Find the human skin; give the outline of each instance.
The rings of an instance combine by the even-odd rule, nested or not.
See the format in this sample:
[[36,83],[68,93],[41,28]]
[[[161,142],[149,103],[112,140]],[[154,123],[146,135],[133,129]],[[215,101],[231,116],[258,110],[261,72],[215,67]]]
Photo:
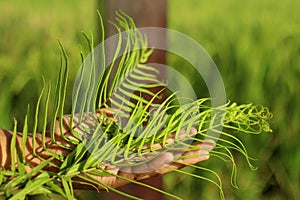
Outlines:
[[[185,152],[182,152],[182,156],[175,160],[175,152],[169,151],[163,153],[146,163],[135,166],[123,168],[116,166],[103,166],[104,170],[112,174],[111,176],[101,176],[91,175],[96,179],[106,185],[115,188],[130,183],[126,180],[133,180],[138,181],[156,176],[160,176],[173,171],[184,167],[188,165],[192,165],[209,159],[209,151],[213,149],[215,145],[213,141],[202,142],[197,142],[190,145],[193,146],[192,150],[188,148]],[[53,143],[48,130],[46,133],[45,138],[45,144],[47,150],[63,156],[66,156],[72,151],[61,147],[57,144],[68,145],[71,149],[75,146],[62,139],[60,135],[63,134],[67,137],[72,137],[69,124],[70,124],[70,117],[66,114],[63,119],[63,128],[61,131],[57,120],[54,131],[56,140],[56,143]],[[28,134],[24,151],[26,162],[25,168],[27,172],[30,172],[31,168],[30,166],[38,166],[42,161],[39,157],[46,159],[52,157],[49,153],[43,150],[42,134],[37,132],[35,140],[35,151],[38,156],[34,156],[33,149],[32,134]],[[0,130],[0,168],[9,169],[13,163],[11,163],[10,154],[10,146],[12,139],[13,132],[1,129]],[[102,118],[103,111],[109,117],[113,118],[113,112],[102,108],[101,112],[97,112],[97,117]],[[16,148],[21,149],[22,139],[22,133],[17,133],[16,142]],[[86,185],[75,185],[73,186],[78,189],[93,189]],[[57,168],[49,165],[44,168],[44,170],[53,171],[57,171]],[[175,142],[174,138],[171,137],[167,139],[167,143],[171,144]],[[51,162],[58,166],[62,163],[55,159]],[[187,131],[183,130],[180,133],[180,137],[185,137]],[[162,148],[160,144],[154,144],[154,148],[158,150]],[[198,131],[192,127],[189,134],[194,134]],[[103,189],[103,187],[98,185],[92,184],[99,189]],[[76,130],[76,126],[72,128]],[[146,145],[145,148],[149,148]]]

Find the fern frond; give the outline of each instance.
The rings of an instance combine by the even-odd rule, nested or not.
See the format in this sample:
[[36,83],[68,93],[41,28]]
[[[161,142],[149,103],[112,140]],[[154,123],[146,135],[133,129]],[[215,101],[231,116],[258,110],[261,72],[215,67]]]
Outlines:
[[[54,97],[54,106],[50,125],[46,125],[48,120],[47,116],[51,91],[50,85],[46,93],[46,83],[37,102],[34,127],[32,135],[28,133],[27,120],[26,116],[22,137],[16,130],[16,121],[14,130],[11,134],[10,147],[11,151],[10,160],[11,166],[7,169],[0,169],[0,196],[15,199],[21,199],[29,195],[55,192],[69,199],[75,199],[74,186],[78,184],[114,191],[134,200],[138,198],[122,192],[94,177],[113,177],[124,182],[131,182],[158,191],[165,195],[177,199],[181,198],[172,194],[120,175],[121,171],[126,168],[137,169],[144,164],[156,159],[168,152],[174,153],[174,161],[188,157],[182,153],[186,151],[201,150],[193,143],[198,142],[217,141],[215,148],[211,151],[210,155],[232,163],[232,185],[236,187],[236,167],[232,150],[240,152],[245,158],[251,168],[253,168],[247,149],[239,138],[239,133],[256,134],[271,131],[268,121],[272,116],[267,108],[250,104],[239,105],[229,102],[218,107],[208,106],[210,99],[206,98],[195,100],[185,98],[185,104],[179,104],[183,97],[178,96],[176,91],[163,99],[166,88],[166,84],[158,79],[159,71],[145,63],[153,51],[147,47],[147,38],[136,29],[134,21],[122,11],[118,11],[115,26],[119,33],[116,38],[116,45],[112,52],[105,44],[103,23],[100,13],[99,17],[102,30],[102,41],[99,54],[95,55],[93,39],[83,32],[84,37],[89,46],[90,54],[85,58],[81,52],[82,65],[74,84],[73,97],[73,107],[71,115],[65,115],[64,110],[67,89],[69,65],[65,51],[60,42],[61,54],[61,64]],[[190,167],[211,173],[216,177],[217,181],[176,168],[172,170],[185,175],[206,180],[220,189],[220,198],[224,198],[221,179],[212,169],[208,169],[190,163]],[[46,115],[39,116],[42,98],[46,98],[45,103]],[[41,133],[37,132],[37,122],[41,119],[44,124]],[[28,151],[27,140],[31,140],[31,159],[27,158]],[[156,93],[149,89],[158,87],[163,88]],[[156,99],[161,99],[161,104],[155,103]],[[104,109],[108,110],[110,114],[100,111]],[[147,168],[145,174],[149,171],[155,169]],[[118,170],[112,174],[111,169]],[[14,149],[19,146],[20,152]],[[143,98],[145,94],[151,98]],[[178,161],[178,164],[187,165]],[[181,130],[185,131],[184,137]],[[61,154],[67,152],[66,156]],[[208,134],[209,131],[215,134]]]

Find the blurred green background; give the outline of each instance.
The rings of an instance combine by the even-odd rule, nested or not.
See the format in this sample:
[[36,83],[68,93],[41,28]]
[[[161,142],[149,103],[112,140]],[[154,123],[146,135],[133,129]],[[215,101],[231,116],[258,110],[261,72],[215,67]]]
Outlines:
[[[300,122],[300,88],[299,84],[300,70],[300,1],[292,0],[281,1],[261,0],[243,1],[237,0],[211,1],[193,0],[184,1],[170,0],[168,4],[168,27],[189,35],[205,48],[217,65],[223,78],[228,98],[239,103],[252,103],[265,105],[275,114],[271,122],[273,133],[258,135],[243,135],[239,136],[246,146],[251,156],[258,159],[254,164],[259,168],[254,171],[250,170],[242,156],[238,154],[234,155],[238,166],[238,179],[239,189],[234,189],[230,184],[230,165],[213,158],[208,162],[202,164],[220,173],[223,183],[226,199],[297,199],[300,195]],[[42,87],[42,75],[54,86],[60,63],[60,52],[57,39],[61,41],[67,51],[72,69],[70,73],[70,91],[78,68],[80,64],[80,50],[85,49],[81,31],[96,33],[97,28],[96,1],[63,0],[40,1],[36,0],[28,1],[14,0],[8,1],[0,0],[0,128],[11,129],[14,116],[21,125],[27,110],[27,105],[32,104],[31,113]],[[165,184],[167,190],[186,199],[218,199],[218,189],[212,184],[174,173],[165,176]],[[198,86],[197,78],[190,74],[193,85]],[[193,173],[204,175],[199,170]]]

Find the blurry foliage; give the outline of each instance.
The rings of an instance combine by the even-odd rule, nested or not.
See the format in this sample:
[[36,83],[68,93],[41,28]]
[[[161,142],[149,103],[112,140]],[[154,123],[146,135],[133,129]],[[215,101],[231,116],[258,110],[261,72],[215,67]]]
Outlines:
[[[239,190],[233,189],[228,181],[230,175],[223,164],[219,165],[212,160],[206,164],[211,165],[223,172],[223,176],[225,195],[228,199],[251,199],[295,199],[300,196],[299,190],[300,186],[300,148],[298,148],[300,139],[300,125],[299,121],[300,113],[300,100],[299,96],[300,90],[300,15],[299,10],[300,2],[292,0],[282,1],[255,0],[251,1],[226,0],[221,2],[216,0],[208,1],[201,1],[193,0],[184,2],[177,0],[172,0],[169,6],[169,27],[186,34],[193,38],[206,49],[212,57],[222,74],[228,99],[242,103],[251,102],[268,106],[274,115],[271,125],[273,134],[264,134],[257,137],[253,136],[241,136],[245,141],[251,155],[259,160],[255,163],[259,170],[252,171],[247,168],[244,161],[237,154],[238,178]],[[189,189],[188,181],[184,180],[178,187],[185,184],[186,189],[178,189],[180,193],[195,194],[194,199],[201,197],[207,200],[212,193],[209,184],[193,183],[194,190]],[[190,73],[191,80],[201,94],[207,95],[207,91],[204,85]],[[178,65],[178,60],[170,57],[170,62]]]
[[[0,113],[1,117],[0,124],[1,128],[11,129],[12,125],[12,118],[15,117],[18,121],[22,122],[27,110],[28,104],[32,105],[31,113],[43,85],[42,76],[51,81],[53,88],[56,81],[60,64],[60,52],[57,40],[61,41],[66,49],[70,59],[70,65],[72,69],[69,76],[75,78],[76,73],[81,63],[80,55],[79,54],[82,48],[80,45],[85,44],[81,32],[83,29],[87,32],[94,31],[96,18],[95,1],[83,2],[76,0],[58,1],[60,0],[42,1],[35,0],[31,1],[14,0],[10,1],[0,0],[0,68]],[[72,89],[70,85],[69,91],[71,95]],[[21,123],[19,127],[23,127]]]
[[[206,49],[218,66],[223,78],[228,98],[241,103],[251,102],[268,106],[274,115],[272,122],[273,133],[256,136],[241,135],[251,155],[259,160],[254,164],[259,168],[255,171],[251,171],[242,156],[236,154],[236,160],[238,168],[238,182],[240,189],[236,190],[230,184],[230,169],[225,167],[223,163],[214,158],[202,164],[222,173],[225,196],[229,199],[260,199],[295,199],[300,196],[300,150],[299,145],[300,119],[300,89],[299,85],[300,69],[300,2],[293,0],[281,1],[255,0],[242,2],[237,0],[211,1],[204,1],[192,0],[187,1],[169,0],[169,27],[187,34],[199,42]],[[8,1],[0,0],[0,127],[11,129],[14,116],[21,122],[26,112],[28,103],[34,106],[42,86],[42,75],[54,85],[59,68],[60,58],[57,38],[61,41],[68,53],[71,67],[70,78],[74,78],[80,63],[79,53],[81,49],[82,39],[80,31],[95,31],[97,18],[95,2],[74,0],[28,1],[14,0]],[[166,186],[168,190],[186,199],[218,199],[219,192],[217,188],[206,182],[172,173],[165,177]],[[199,77],[193,77],[193,73],[188,74],[188,70],[180,69],[187,73],[201,97],[208,95],[205,87]],[[185,66],[184,61],[169,57],[169,65]],[[203,175],[201,171],[193,171]]]

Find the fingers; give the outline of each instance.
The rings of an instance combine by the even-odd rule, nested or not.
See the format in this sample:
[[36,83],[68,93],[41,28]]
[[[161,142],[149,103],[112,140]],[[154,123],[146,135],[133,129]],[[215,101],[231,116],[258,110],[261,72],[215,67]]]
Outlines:
[[162,168],[156,171],[157,173],[162,175],[173,171],[179,169],[180,169],[186,166],[195,164],[209,159],[209,153],[215,146],[215,142],[212,140],[207,140],[207,141],[203,143],[197,142],[198,143],[193,143],[192,146],[197,148],[197,150],[192,150],[184,152],[181,157],[177,160],[176,160],[169,165]]
[[182,155],[180,159],[177,160],[178,163],[186,163],[187,165],[191,164],[195,164],[202,161],[209,159],[209,152],[215,147],[215,143],[212,141],[207,141],[202,143],[198,142],[193,144],[194,145],[192,146],[197,148],[197,150],[193,150],[187,151]]
[[[123,167],[129,163],[122,163],[118,166],[120,170],[128,173],[132,173],[136,174],[141,173],[151,173],[153,172],[163,174],[173,170],[170,169],[173,167],[177,169],[181,168],[187,165],[191,165],[209,159],[209,153],[215,146],[215,142],[212,140],[205,140],[205,142],[197,142],[190,145],[188,144],[181,144],[177,145],[175,151],[171,146],[169,151],[161,145],[157,143],[151,146],[155,152],[151,152],[143,155],[143,159],[149,160],[142,164]],[[183,129],[178,135],[178,139],[179,137],[183,142],[187,136],[195,135],[198,131],[194,128],[191,128],[189,135]],[[175,143],[177,140],[174,138],[168,138],[168,146]],[[150,145],[148,145],[143,148],[150,148]],[[166,169],[166,165],[168,169]]]
[[193,127],[191,127],[189,133],[184,129],[179,131],[179,132],[176,136],[176,132],[172,133],[170,137],[166,140],[167,145],[171,145],[175,144],[176,141],[183,141],[189,139],[190,139],[196,135],[197,133],[197,129]]
[[[132,173],[139,173],[152,172],[162,168],[163,166],[168,165],[179,155],[183,155],[184,151],[188,149],[189,145],[181,144],[175,146],[177,147],[172,148],[172,144],[173,145],[177,143],[175,142],[184,141],[197,133],[197,131],[195,128],[191,128],[189,132],[189,134],[187,134],[185,130],[181,130],[178,134],[174,133],[170,134],[174,137],[170,138],[172,137],[166,139],[166,143],[165,145],[158,143],[145,145],[142,149],[149,149],[152,151],[148,153],[143,155],[143,160],[148,160],[148,162],[143,162],[145,163],[138,165],[129,167],[120,167],[120,170]],[[122,162],[119,166],[125,165],[127,164]],[[136,154],[136,158],[137,157],[141,156]],[[176,150],[173,149],[176,148]]]
[[167,152],[160,155],[146,163],[137,166],[129,167],[124,167],[120,169],[120,173],[118,173],[122,176],[124,176],[124,175],[128,177],[131,175],[131,179],[137,180],[141,180],[149,178],[153,176],[157,175],[157,169],[160,169],[167,165],[169,165],[174,159],[174,157],[172,153]]
[[136,166],[132,167],[131,172],[134,173],[143,173],[152,172],[156,170],[161,168],[167,164],[168,164],[174,160],[174,157],[172,153],[167,152],[158,156],[146,163]]

